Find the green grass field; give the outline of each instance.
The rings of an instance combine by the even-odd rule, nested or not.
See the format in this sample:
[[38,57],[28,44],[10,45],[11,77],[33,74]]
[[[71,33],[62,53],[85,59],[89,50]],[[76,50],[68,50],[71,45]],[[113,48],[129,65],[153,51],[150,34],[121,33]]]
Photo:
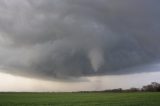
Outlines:
[[160,93],[154,92],[156,93],[0,93],[0,106],[160,106]]

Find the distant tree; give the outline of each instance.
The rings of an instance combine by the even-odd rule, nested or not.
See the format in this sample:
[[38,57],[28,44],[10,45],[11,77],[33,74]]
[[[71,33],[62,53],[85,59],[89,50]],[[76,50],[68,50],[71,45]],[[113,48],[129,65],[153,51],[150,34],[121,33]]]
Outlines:
[[119,89],[113,89],[110,91],[115,92],[122,92],[124,90],[121,88],[117,88]]
[[153,82],[150,84],[142,87],[142,91],[152,91],[153,92],[160,91],[160,84],[156,82]]
[[138,88],[131,88],[125,91],[133,92],[137,92],[141,90]]

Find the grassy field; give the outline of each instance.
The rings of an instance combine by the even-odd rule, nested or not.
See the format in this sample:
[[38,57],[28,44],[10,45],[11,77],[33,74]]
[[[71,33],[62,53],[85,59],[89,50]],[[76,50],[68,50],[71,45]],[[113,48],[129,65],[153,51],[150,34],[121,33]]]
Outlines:
[[156,93],[0,93],[0,106],[160,106],[160,93],[154,92]]

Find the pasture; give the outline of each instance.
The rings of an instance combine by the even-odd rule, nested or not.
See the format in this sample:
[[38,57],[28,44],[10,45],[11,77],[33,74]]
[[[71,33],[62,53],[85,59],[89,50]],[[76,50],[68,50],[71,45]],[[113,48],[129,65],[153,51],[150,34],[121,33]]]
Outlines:
[[139,93],[0,93],[0,106],[160,106],[160,92],[148,93],[150,92],[141,92]]

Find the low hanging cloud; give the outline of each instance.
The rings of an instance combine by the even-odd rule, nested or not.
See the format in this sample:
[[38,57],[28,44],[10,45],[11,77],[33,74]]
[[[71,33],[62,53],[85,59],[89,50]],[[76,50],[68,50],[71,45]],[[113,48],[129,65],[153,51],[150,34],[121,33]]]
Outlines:
[[52,78],[63,79],[86,76],[127,74],[145,72],[145,70],[138,71],[130,68],[136,67],[159,62],[160,58],[160,29],[160,13],[159,0],[86,0],[13,0],[0,0],[0,69],[6,70],[3,72],[5,72],[17,75],[39,78]]

